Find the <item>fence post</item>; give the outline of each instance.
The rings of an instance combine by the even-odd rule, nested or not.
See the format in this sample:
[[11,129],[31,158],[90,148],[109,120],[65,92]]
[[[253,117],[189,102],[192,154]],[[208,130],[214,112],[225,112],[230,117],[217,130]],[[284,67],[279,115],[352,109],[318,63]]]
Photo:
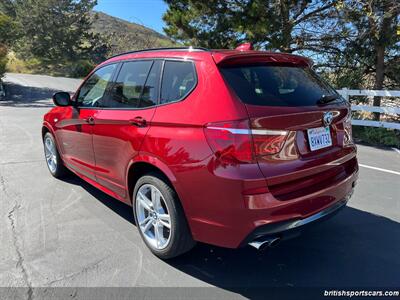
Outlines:
[[346,99],[344,100],[349,101],[348,89],[347,88],[343,88],[342,91],[342,96]]

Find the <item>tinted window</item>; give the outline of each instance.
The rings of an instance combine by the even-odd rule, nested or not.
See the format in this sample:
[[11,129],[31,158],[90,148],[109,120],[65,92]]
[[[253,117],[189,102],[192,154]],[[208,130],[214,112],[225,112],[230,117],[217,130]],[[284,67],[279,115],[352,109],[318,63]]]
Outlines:
[[[123,64],[111,92],[111,101],[107,105],[108,107],[135,108],[139,108],[140,101],[149,72],[150,68],[152,67],[153,61],[136,61],[132,62],[127,62]],[[151,94],[148,90],[145,94]]]
[[162,81],[161,98],[161,103],[166,103],[176,101],[182,99],[188,95],[192,90],[196,84],[196,79],[194,67],[193,63],[189,62],[173,61],[166,61],[164,67],[163,77]]
[[153,64],[149,73],[143,90],[142,93],[139,104],[139,107],[148,107],[157,104],[157,102],[159,91],[159,86],[160,76],[162,61],[158,60],[153,62]]
[[324,95],[337,95],[336,91],[321,79],[309,68],[276,66],[240,66],[234,67],[221,68],[221,71],[228,84],[230,85],[240,99],[244,102],[248,104],[270,106],[305,106],[316,105],[317,101]]
[[116,67],[116,64],[112,64],[101,68],[94,72],[86,81],[82,86],[79,92],[77,100],[79,106],[86,107],[93,107],[102,106],[101,102],[108,83],[109,82],[114,71]]

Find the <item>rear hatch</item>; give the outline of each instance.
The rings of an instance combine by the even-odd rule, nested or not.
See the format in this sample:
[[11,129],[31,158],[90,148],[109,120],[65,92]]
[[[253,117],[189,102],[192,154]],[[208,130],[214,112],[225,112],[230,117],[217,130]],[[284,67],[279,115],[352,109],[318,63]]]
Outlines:
[[239,98],[245,105],[249,115],[255,158],[259,165],[261,170],[267,181],[270,192],[279,200],[292,200],[319,191],[345,179],[357,170],[357,163],[355,157],[355,148],[352,142],[349,104],[337,94],[335,90],[315,74],[308,65],[302,62],[286,64],[259,62],[244,63],[240,61],[226,65],[220,65],[220,71],[235,97]]

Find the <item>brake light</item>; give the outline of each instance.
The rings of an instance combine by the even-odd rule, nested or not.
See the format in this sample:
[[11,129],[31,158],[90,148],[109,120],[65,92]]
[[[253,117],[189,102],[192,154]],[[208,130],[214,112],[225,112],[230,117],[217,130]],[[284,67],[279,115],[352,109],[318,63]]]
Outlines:
[[258,156],[275,154],[279,152],[282,148],[286,139],[288,132],[286,131],[274,130],[252,129],[252,133],[254,145],[255,153]]
[[235,162],[248,163],[252,163],[254,159],[253,158],[252,142],[251,138],[250,129],[248,125],[248,119],[243,121],[235,121],[215,123],[211,123],[206,126],[204,130],[208,143],[215,154],[220,160],[233,163]]
[[242,120],[240,121],[234,121],[214,123],[209,123],[204,130],[208,143],[215,154],[219,159],[228,163],[232,163],[236,162],[243,163],[255,163],[255,156],[271,155],[279,152],[282,148],[287,136],[287,131],[276,130],[254,129],[250,129],[248,120]]
[[343,146],[348,146],[354,144],[352,133],[351,114],[352,113],[349,113],[346,118],[343,124],[344,130]]
[[244,51],[254,50],[254,48],[252,44],[250,43],[242,43],[244,44],[240,44],[237,48],[236,46],[235,50]]

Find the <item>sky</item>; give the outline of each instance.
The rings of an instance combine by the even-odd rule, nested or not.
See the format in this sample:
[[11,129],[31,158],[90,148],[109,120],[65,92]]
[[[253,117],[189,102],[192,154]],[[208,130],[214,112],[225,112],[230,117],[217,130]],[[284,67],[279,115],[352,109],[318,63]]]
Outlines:
[[110,15],[132,22],[140,24],[155,30],[160,33],[163,33],[163,29],[164,23],[162,19],[162,16],[168,8],[164,1],[160,0],[98,0],[98,4],[93,8],[97,11],[100,11]]

